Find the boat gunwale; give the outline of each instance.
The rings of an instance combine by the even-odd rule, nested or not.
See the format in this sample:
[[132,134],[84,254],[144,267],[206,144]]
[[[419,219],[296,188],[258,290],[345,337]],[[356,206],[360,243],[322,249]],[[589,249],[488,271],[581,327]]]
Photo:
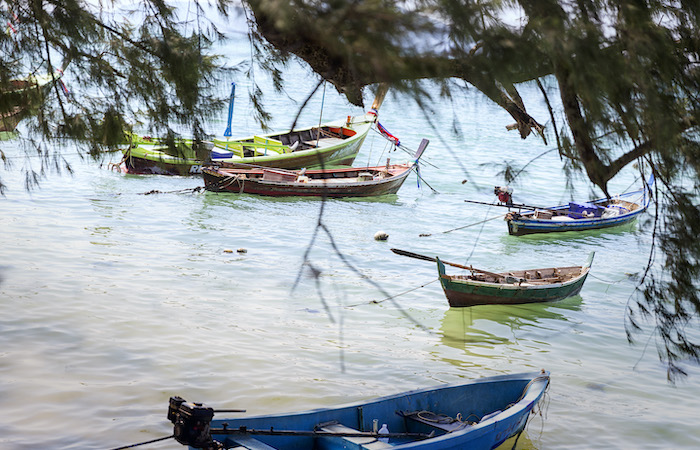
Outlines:
[[343,138],[338,138],[344,141],[356,138],[360,132],[354,128],[366,125],[370,128],[374,121],[368,120],[363,120],[349,123],[345,120],[339,119],[333,121],[323,123],[320,125],[313,125],[301,128],[295,128],[286,132],[279,132],[275,131],[268,133],[251,135],[243,138],[239,138],[231,140],[225,140],[216,138],[211,140],[215,147],[224,147],[228,144],[234,144],[238,143],[245,144],[256,144],[260,146],[265,144],[255,143],[254,138],[270,138],[274,136],[278,136],[304,132],[305,131],[312,131],[316,129],[329,128],[336,128],[348,130],[354,133]]
[[[374,180],[352,181],[355,177],[339,178],[335,179],[331,178],[323,178],[311,180],[304,182],[296,180],[285,181],[277,180],[265,180],[261,178],[241,178],[241,182],[273,187],[287,187],[300,188],[309,187],[309,189],[318,188],[326,188],[330,190],[346,189],[354,187],[368,187],[395,182],[407,177],[414,165],[410,164],[394,166],[400,169],[395,173],[380,179]],[[202,173],[206,173],[210,176],[220,178],[222,181],[243,174],[258,173],[262,174],[264,169],[233,174],[225,173],[236,169],[217,169],[211,166],[202,167]],[[346,168],[335,170],[310,170],[305,173],[315,174],[360,171],[368,169],[372,169],[380,173],[384,169],[380,166],[368,168]],[[290,171],[299,175],[298,171]]]
[[[340,148],[352,145],[355,141],[364,139],[368,134],[373,122],[363,122],[357,124],[360,126],[366,126],[366,130],[362,131],[356,131],[356,134],[333,144],[328,146],[318,147],[293,151],[286,153],[275,153],[271,155],[252,156],[248,156],[236,158],[229,157],[223,158],[209,158],[213,163],[228,163],[235,164],[239,161],[248,161],[253,164],[263,163],[273,161],[284,161],[288,159],[293,159],[320,154],[328,153]],[[265,135],[259,135],[259,137],[265,137]],[[297,131],[304,131],[304,129],[300,129]],[[230,143],[237,143],[237,141],[233,141]],[[327,124],[322,125],[327,127]]]
[[[256,191],[228,189],[210,189],[205,180],[205,190],[215,193],[227,193],[270,196],[275,197],[321,197],[325,196],[330,198],[371,197],[387,195],[394,195],[400,188],[409,172],[408,171],[400,177],[388,178],[381,181],[363,182],[358,182],[351,184],[316,183],[312,185],[304,183],[274,185],[251,182],[245,183],[261,189],[268,189],[273,192],[266,191],[260,192]],[[376,191],[370,191],[374,188],[383,188]],[[291,189],[288,191],[281,190],[285,188]]]
[[[537,281],[537,279],[531,280],[526,280],[522,282],[508,283],[497,283],[470,279],[462,278],[457,278],[461,275],[449,275],[445,273],[440,273],[440,280],[447,280],[452,283],[480,287],[503,290],[532,290],[553,289],[566,287],[577,282],[582,278],[587,276],[591,267],[577,266],[573,266],[581,269],[581,273],[578,275],[565,281],[546,284],[535,283],[537,284],[530,283],[530,281]],[[530,269],[533,270],[547,270],[545,269]],[[508,273],[502,273],[504,276]]]
[[[630,207],[630,211],[611,217],[577,218],[570,221],[559,221],[548,219],[531,217],[539,210],[550,211],[555,211],[568,210],[571,205],[560,205],[552,207],[531,209],[522,213],[516,213],[518,217],[506,218],[507,223],[516,223],[518,227],[523,226],[543,229],[549,227],[553,229],[570,227],[575,228],[581,227],[583,228],[590,225],[615,225],[617,221],[623,223],[632,219],[646,210],[651,202],[651,196],[647,194],[649,188],[647,184],[644,188],[634,191],[617,195],[609,199],[605,197],[587,201],[586,203],[596,204],[611,201],[620,200],[637,207],[633,209]],[[636,197],[642,195],[642,201],[636,202],[626,200],[622,197]]]
[[[497,383],[505,381],[528,381],[524,388],[525,389],[517,401],[494,415],[473,425],[457,430],[429,438],[430,444],[438,444],[444,441],[456,440],[467,434],[474,433],[487,428],[494,427],[497,423],[502,422],[533,408],[545,392],[550,382],[551,374],[543,369],[539,372],[530,372],[500,375],[479,378],[461,383],[440,384],[435,386],[406,391],[368,400],[361,400],[345,404],[323,407],[304,411],[275,414],[256,415],[239,418],[249,420],[278,419],[282,417],[305,416],[311,416],[329,411],[363,407],[370,405],[442,390],[489,383]],[[419,448],[424,445],[426,441],[414,441],[392,446],[398,450],[414,448]],[[212,426],[239,419],[224,419],[212,420]],[[505,441],[510,435],[502,438],[498,445]],[[213,432],[211,436],[222,436]],[[538,385],[544,383],[543,387]]]
[[[568,221],[560,221],[549,219],[529,217],[535,213],[535,211],[529,211],[521,214],[516,218],[506,219],[510,222],[533,224],[539,223],[548,225],[553,227],[562,226],[560,227],[572,226],[576,226],[588,224],[597,224],[605,222],[615,222],[620,220],[625,221],[645,211],[647,207],[641,207],[641,204],[636,204],[638,208],[612,217],[578,218]],[[542,208],[543,210],[552,211],[556,211],[559,209],[551,208]],[[568,208],[568,206],[558,207],[556,208]]]
[[[332,127],[347,128],[355,132],[353,135],[327,146],[316,147],[282,153],[272,150],[273,154],[239,157],[218,157],[208,159],[215,163],[228,163],[235,164],[241,161],[247,161],[264,163],[271,161],[283,161],[289,159],[305,157],[332,151],[350,145],[355,141],[366,137],[374,122],[368,121],[351,123],[351,127],[345,127],[337,124],[346,124],[342,119],[322,124],[321,127]],[[201,165],[207,162],[198,159],[167,154],[164,150],[170,148],[165,144],[159,142],[159,138],[153,138],[154,142],[142,142],[142,137],[138,142],[123,150],[124,155],[129,153],[129,157],[145,159],[145,160],[170,164],[180,164]],[[210,142],[214,144],[212,149],[216,148],[220,149],[233,144],[248,144],[247,140],[252,140],[256,137],[268,137],[286,133],[271,132],[266,134],[254,135],[239,139],[228,141],[217,139],[201,142]],[[175,144],[191,145],[192,139],[187,138],[175,140]],[[318,127],[317,125],[303,128],[293,129],[293,133],[311,130]],[[257,147],[264,147],[264,144],[256,144]],[[144,146],[152,146],[156,148],[144,148]],[[254,142],[250,142],[251,147]]]

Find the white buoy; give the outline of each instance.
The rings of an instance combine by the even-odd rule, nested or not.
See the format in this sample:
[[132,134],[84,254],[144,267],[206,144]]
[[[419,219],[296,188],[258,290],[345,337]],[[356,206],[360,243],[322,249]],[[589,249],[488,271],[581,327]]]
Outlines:
[[389,237],[387,233],[383,232],[380,231],[380,232],[375,233],[374,238],[375,240],[380,241],[386,241],[388,238]]

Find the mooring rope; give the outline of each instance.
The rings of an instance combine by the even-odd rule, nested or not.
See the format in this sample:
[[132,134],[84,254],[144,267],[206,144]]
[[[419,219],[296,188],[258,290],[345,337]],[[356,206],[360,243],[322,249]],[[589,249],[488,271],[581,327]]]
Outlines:
[[[386,138],[381,132],[373,127],[371,130],[378,134],[385,139],[388,143],[392,144],[392,147],[394,151],[399,150],[405,153],[411,158],[415,154],[416,150],[407,146],[403,144],[396,145],[391,140]],[[438,168],[437,166],[427,161],[424,161],[425,164],[429,165],[434,168]],[[384,152],[383,150],[380,158],[383,156]],[[389,150],[389,154],[392,150]],[[369,157],[368,162],[369,164]]]
[[[239,181],[239,174],[235,175],[231,175],[222,179],[218,181],[216,186],[217,190],[222,190],[227,188],[234,183]],[[244,188],[244,179],[242,184],[240,182],[240,189],[239,193],[242,193]]]
[[439,194],[439,192],[430,185],[420,174],[417,168],[417,164],[416,164],[414,172],[416,173],[417,178],[427,185],[434,193]]
[[[499,218],[504,217],[507,213],[489,218],[486,219],[478,222],[473,223],[463,226],[440,232],[438,233],[442,233],[442,234],[451,232],[474,226],[479,225],[492,220]],[[428,237],[433,235],[430,233],[422,233],[418,235],[420,236],[418,237]]]
[[[474,253],[476,249],[484,228],[486,221],[485,219],[483,222],[482,220],[482,226],[477,236],[472,249],[469,255],[466,259],[465,263],[470,260]],[[491,207],[490,205],[489,208],[486,213],[486,215],[488,215],[490,211]]]
[[170,436],[159,438],[152,440],[134,444],[129,445],[116,448],[110,450],[123,450],[149,444],[158,442],[166,440],[174,437],[174,435],[170,435]]
[[364,303],[360,303],[352,305],[346,305],[345,307],[347,308],[361,306],[367,304],[378,304],[388,300],[391,300],[398,297],[414,291],[433,283],[439,279],[437,278],[428,282],[417,287],[413,288],[392,296],[387,297],[381,300],[372,300],[368,302]]
[[603,279],[594,275],[589,272],[588,276],[589,276],[602,282],[608,284],[615,284],[619,283],[628,279],[628,277],[621,278],[615,281],[611,281]]
[[165,191],[153,190],[142,193],[138,193],[137,195],[143,195],[160,194],[183,193],[195,193],[204,190],[204,186],[196,186],[198,187],[185,189],[170,191]]

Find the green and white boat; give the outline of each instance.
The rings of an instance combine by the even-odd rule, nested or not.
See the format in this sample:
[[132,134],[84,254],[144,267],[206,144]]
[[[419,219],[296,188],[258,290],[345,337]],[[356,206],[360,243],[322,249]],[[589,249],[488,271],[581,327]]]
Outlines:
[[[594,254],[592,251],[586,263],[582,266],[562,267],[511,271],[500,273],[494,273],[442,261],[436,258],[440,282],[451,307],[465,307],[492,304],[516,304],[555,301],[576,295],[580,292],[592,264]],[[445,263],[473,271],[466,275],[446,275],[445,270]]]
[[354,161],[368,132],[376,120],[376,113],[372,111],[360,116],[350,116],[346,119],[329,122],[316,126],[294,129],[288,132],[276,132],[252,136],[241,139],[216,139],[204,142],[205,148],[210,154],[207,158],[196,158],[192,139],[179,139],[169,144],[163,139],[134,136],[129,146],[122,150],[124,155],[120,169],[125,173],[180,175],[199,174],[203,165],[215,163],[220,165],[233,164],[241,164],[288,169],[313,168],[322,166],[349,165]]

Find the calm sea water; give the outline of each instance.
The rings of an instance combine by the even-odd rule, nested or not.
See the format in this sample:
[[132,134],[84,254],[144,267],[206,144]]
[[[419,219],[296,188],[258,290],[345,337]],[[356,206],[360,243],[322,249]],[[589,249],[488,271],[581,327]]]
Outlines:
[[[504,129],[510,118],[471,89],[463,91],[453,102],[435,101],[433,111],[422,110],[405,98],[389,96],[380,110],[380,121],[406,145],[415,149],[423,136],[431,139],[421,174],[437,194],[411,176],[398,195],[377,199],[320,200],[186,192],[204,183],[197,177],[127,176],[106,168],[121,155],[106,155],[103,162],[82,161],[70,146],[61,150],[74,169],[73,175],[50,173],[37,190],[26,192],[21,168],[39,165],[39,160],[24,157],[17,140],[0,143],[14,167],[0,170],[8,189],[0,203],[0,391],[4,413],[0,415],[0,447],[9,449],[40,448],[112,448],[172,434],[166,415],[168,398],[175,394],[219,408],[242,408],[251,413],[270,413],[328,406],[412,389],[506,373],[548,369],[553,379],[540,416],[534,416],[516,448],[699,448],[700,370],[691,366],[689,379],[674,386],[667,383],[650,326],[640,336],[640,345],[629,346],[624,333],[625,308],[636,285],[628,276],[640,272],[647,262],[651,236],[640,223],[608,231],[511,238],[502,219],[476,224],[506,212],[499,208],[466,204],[465,199],[490,202],[504,160],[522,164],[550,148],[533,137],[525,141]],[[597,251],[592,271],[580,296],[550,304],[450,309],[441,290],[434,264],[393,255],[391,246],[492,270],[583,264],[589,251]],[[549,205],[569,200],[560,159],[554,151],[534,161],[515,187],[516,202]],[[286,127],[315,82],[306,69],[292,64],[285,76],[289,90],[283,95],[266,90],[275,128]],[[317,124],[323,104],[323,120],[360,113],[329,87],[314,97],[301,122]],[[239,79],[233,129],[235,136],[258,131],[245,95],[251,81]],[[355,164],[406,160],[404,153],[387,153],[386,141],[372,132]],[[631,170],[614,180],[613,192],[640,185]],[[248,45],[234,40],[229,55],[233,61],[247,57]],[[226,110],[210,124],[210,132],[223,134]],[[580,179],[573,195],[581,200],[593,195]],[[528,109],[544,121],[548,115],[543,104],[533,103]],[[316,281],[303,263],[308,252],[308,263],[321,272]],[[387,243],[372,239],[378,230],[389,234]],[[173,440],[147,448],[179,448]],[[522,95],[531,99],[537,92],[525,87]],[[167,193],[142,195],[155,189]],[[463,135],[451,134],[456,125]]]

